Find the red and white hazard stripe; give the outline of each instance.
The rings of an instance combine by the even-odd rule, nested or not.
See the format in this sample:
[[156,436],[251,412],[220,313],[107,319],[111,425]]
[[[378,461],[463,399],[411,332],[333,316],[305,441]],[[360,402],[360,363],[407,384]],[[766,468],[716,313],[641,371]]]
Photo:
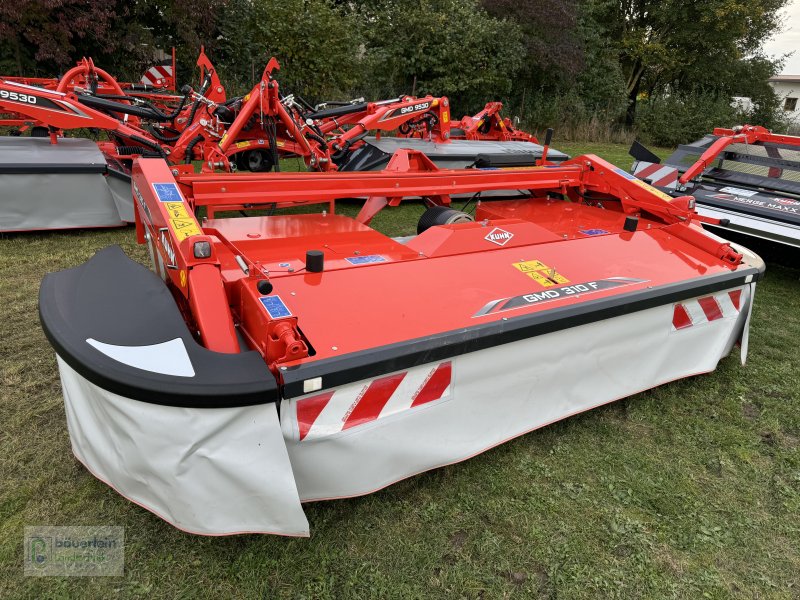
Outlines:
[[685,329],[721,319],[738,315],[741,310],[741,301],[742,289],[735,290],[698,298],[680,303],[674,304],[672,327],[673,331]]
[[366,382],[342,386],[332,391],[301,399],[297,403],[296,413],[300,440],[311,440],[329,436],[354,427],[374,422],[382,418],[445,398],[450,395],[452,379],[452,363],[448,361],[437,365],[420,367]]
[[171,65],[155,65],[157,66],[150,67],[142,77],[141,82],[146,85],[161,86],[166,84],[173,76]]
[[677,169],[662,164],[639,161],[634,168],[634,175],[638,178],[658,187],[674,189],[677,185],[679,174]]

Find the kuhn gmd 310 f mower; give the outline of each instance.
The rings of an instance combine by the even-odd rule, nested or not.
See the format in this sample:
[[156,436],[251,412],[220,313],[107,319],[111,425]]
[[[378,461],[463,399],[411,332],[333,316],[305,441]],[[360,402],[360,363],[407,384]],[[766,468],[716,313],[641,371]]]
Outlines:
[[630,152],[636,160],[633,167],[635,175],[675,197],[689,193],[697,200],[698,213],[721,220],[716,227],[793,246],[800,247],[800,137],[772,134],[763,127],[746,125],[730,129],[716,128],[712,134],[690,144],[682,145],[662,163],[655,155],[636,142]]
[[[560,165],[526,169],[442,170],[420,152],[401,151],[383,172],[176,175],[163,159],[138,159],[132,173],[138,238],[149,245],[156,275],[126,257],[117,246],[102,250],[84,265],[45,276],[39,298],[41,323],[57,354],[74,455],[98,478],[177,527],[203,535],[257,532],[304,536],[310,531],[301,503],[366,494],[423,471],[462,460],[546,424],[675,379],[711,371],[738,341],[745,357],[753,293],[765,266],[758,257],[703,230],[690,198],[670,198],[595,156],[583,156]],[[341,197],[368,197],[356,220],[330,212],[195,220],[195,209],[242,209],[332,202]],[[366,225],[379,209],[422,196],[428,203],[415,236],[391,239]],[[478,201],[475,216],[448,207],[454,194],[468,194]],[[502,199],[503,190],[525,190],[525,198]]]

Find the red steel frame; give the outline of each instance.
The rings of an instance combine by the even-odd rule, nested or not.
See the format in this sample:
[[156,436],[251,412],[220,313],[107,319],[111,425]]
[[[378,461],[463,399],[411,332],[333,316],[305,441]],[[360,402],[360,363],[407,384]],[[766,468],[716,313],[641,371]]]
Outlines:
[[759,142],[769,142],[800,146],[800,137],[774,134],[765,128],[760,126],[743,125],[732,129],[722,128],[714,128],[713,135],[720,137],[700,156],[701,157],[680,176],[679,183],[685,184],[699,175],[729,146],[736,143],[753,144]]
[[[203,172],[218,170],[231,171],[230,159],[234,154],[269,148],[271,143],[266,129],[268,118],[276,124],[275,150],[282,155],[301,156],[312,169],[333,171],[337,169],[333,159],[337,154],[358,147],[364,134],[370,130],[391,131],[423,115],[433,114],[435,124],[426,133],[435,142],[446,143],[450,135],[449,103],[447,98],[405,96],[395,101],[368,103],[364,109],[347,115],[308,122],[303,113],[281,94],[273,74],[281,68],[274,57],[266,66],[261,81],[243,98],[233,121],[227,126],[214,113],[225,99],[225,91],[211,63],[202,51],[198,62],[203,79],[208,75],[210,84],[202,96],[192,91],[192,98],[199,103],[201,110],[192,111],[188,106],[172,121],[171,128],[180,134],[175,142],[161,142],[144,129],[142,119],[131,114],[119,119],[80,103],[74,87],[64,78],[54,90],[30,88],[16,82],[0,83],[0,111],[17,114],[23,118],[10,120],[3,124],[18,125],[32,121],[49,127],[53,144],[65,129],[94,128],[106,130],[120,137],[126,145],[160,149],[173,163],[188,162],[196,158],[203,159]],[[85,58],[69,75],[71,82],[80,75],[85,80],[93,78],[117,95],[125,95],[119,84],[106,72]],[[102,148],[117,159],[131,159],[130,155],[116,156],[112,144],[103,144]],[[166,96],[175,103],[178,97]]]
[[473,116],[464,116],[460,121],[452,123],[452,128],[462,130],[465,134],[456,136],[471,140],[523,141],[535,143],[539,143],[537,138],[531,134],[515,128],[510,119],[502,117],[500,113],[504,104],[500,102],[488,102],[482,110]]
[[[617,207],[624,215],[653,217],[662,221],[671,235],[712,255],[734,268],[743,258],[726,243],[713,240],[691,224],[701,219],[694,210],[692,197],[672,198],[635,179],[594,155],[581,156],[556,167],[502,170],[439,170],[421,154],[405,150],[394,157],[392,172],[317,173],[281,173],[257,175],[198,175],[173,171],[164,160],[141,159],[134,162],[133,189],[137,205],[136,218],[137,237],[140,244],[149,239],[167,267],[161,273],[175,293],[187,321],[197,330],[204,346],[218,352],[237,352],[239,347],[233,324],[232,309],[243,319],[257,313],[259,338],[254,344],[273,371],[281,363],[303,358],[309,352],[297,327],[297,317],[274,319],[255,309],[260,295],[256,285],[270,276],[213,227],[205,228],[194,216],[197,209],[219,210],[273,204],[279,207],[331,201],[341,197],[364,197],[368,199],[358,219],[365,224],[385,205],[398,205],[404,198],[423,197],[433,204],[448,205],[452,194],[498,190],[527,190],[537,197],[551,192],[577,202],[589,197]],[[223,280],[216,245],[223,246],[233,253],[245,276],[233,282]],[[154,184],[176,184],[183,194],[179,201],[164,201],[155,195]]]

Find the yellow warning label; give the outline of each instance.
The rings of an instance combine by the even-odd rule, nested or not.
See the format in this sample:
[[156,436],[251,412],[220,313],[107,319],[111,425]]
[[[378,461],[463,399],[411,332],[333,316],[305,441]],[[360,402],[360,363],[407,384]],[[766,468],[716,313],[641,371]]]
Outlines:
[[285,142],[280,141],[276,141],[276,145],[277,147],[281,147],[285,146]]
[[238,142],[234,145],[238,148],[243,148],[249,146],[250,142],[248,141],[241,141],[243,142]]
[[448,123],[450,119],[449,112],[450,111],[443,111],[442,114],[442,119],[443,123]]
[[544,287],[550,287],[556,284],[547,278],[539,272],[534,271],[527,273],[529,277]]
[[550,287],[556,284],[566,284],[570,281],[554,269],[549,267],[538,260],[531,260],[517,263],[513,263],[513,266],[544,287]]
[[189,218],[173,218],[169,221],[177,238],[181,241],[193,235],[199,235],[202,233],[193,219]]
[[545,270],[550,269],[545,264],[537,260],[533,260],[513,264],[517,269],[525,273],[536,271]]
[[664,192],[654,187],[639,179],[635,179],[633,182],[640,186],[664,200],[668,202],[672,202],[673,198]]
[[186,287],[187,281],[187,273],[185,270],[181,270],[180,273],[180,281],[181,287]]
[[164,204],[169,216],[168,218],[171,219],[177,218],[186,219],[190,218],[189,214],[184,204],[180,202],[169,202]]

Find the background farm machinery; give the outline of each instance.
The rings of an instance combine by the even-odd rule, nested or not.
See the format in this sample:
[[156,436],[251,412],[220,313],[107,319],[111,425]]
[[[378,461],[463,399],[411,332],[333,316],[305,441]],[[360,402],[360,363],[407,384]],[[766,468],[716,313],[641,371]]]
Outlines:
[[[200,74],[199,86],[184,85],[178,93],[166,93],[175,80],[157,80],[162,88],[134,89],[133,84],[121,84],[86,58],[59,81],[48,80],[43,88],[12,80],[0,80],[0,125],[29,129],[32,136],[0,138],[0,174],[17,193],[6,198],[0,220],[0,230],[43,229],[88,226],[114,226],[133,221],[133,212],[128,191],[133,160],[140,157],[160,157],[176,167],[200,162],[201,172],[248,170],[254,172],[280,170],[280,158],[299,157],[311,171],[379,170],[387,167],[398,150],[412,148],[447,168],[533,166],[547,153],[533,138],[512,130],[499,116],[499,102],[488,105],[483,111],[452,126],[450,101],[446,97],[408,96],[374,102],[356,101],[312,106],[300,97],[282,91],[276,77],[281,65],[272,57],[255,86],[245,96],[228,98],[216,71],[202,49],[197,62]],[[96,131],[97,141],[64,137],[66,131],[81,132]],[[553,151],[548,155],[551,161],[565,160],[566,155]],[[94,190],[93,200],[82,200],[89,188]],[[110,188],[105,193],[96,185],[100,180]],[[29,175],[45,176],[41,182]],[[62,183],[52,185],[54,176]],[[400,137],[385,135],[397,131]]]
[[[197,90],[185,85],[178,94],[160,93],[174,89],[174,78],[156,80],[160,87],[118,83],[113,77],[86,58],[59,80],[4,79],[0,85],[0,111],[8,115],[0,125],[33,127],[36,136],[49,135],[54,144],[65,130],[90,128],[104,131],[110,140],[99,144],[104,154],[117,161],[128,162],[138,156],[163,156],[173,163],[203,162],[203,171],[243,169],[262,172],[279,166],[279,157],[300,156],[310,169],[326,171],[347,168],[350,153],[364,146],[369,133],[397,132],[398,137],[418,139],[435,144],[448,144],[452,139],[490,141],[524,141],[536,143],[536,138],[514,129],[509,120],[499,117],[500,103],[490,103],[479,113],[452,124],[449,100],[445,97],[402,97],[374,102],[328,103],[315,107],[292,94],[283,94],[274,75],[280,68],[278,61],[271,58],[260,80],[246,96],[227,99],[216,72],[202,51],[197,63],[201,70],[201,84]],[[30,84],[43,84],[41,89]]]
[[639,178],[674,196],[690,194],[695,198],[700,213],[720,220],[719,228],[800,248],[800,137],[774,134],[760,126],[743,125],[731,129],[717,128],[712,133],[693,143],[681,145],[663,162],[640,144],[635,143],[630,154],[636,159],[632,171]]

